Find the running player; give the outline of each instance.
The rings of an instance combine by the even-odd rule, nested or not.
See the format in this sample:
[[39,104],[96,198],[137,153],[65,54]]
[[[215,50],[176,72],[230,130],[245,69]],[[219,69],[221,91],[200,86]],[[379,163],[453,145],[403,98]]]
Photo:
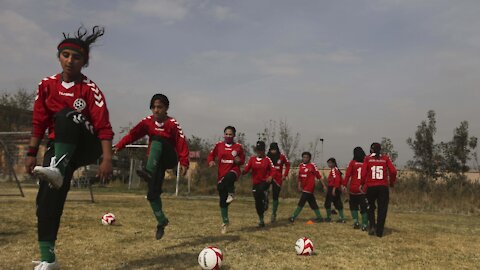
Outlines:
[[326,222],[331,222],[331,216],[332,212],[331,208],[332,202],[339,214],[339,219],[336,221],[339,223],[346,223],[343,210],[343,204],[341,198],[341,188],[340,188],[342,181],[342,175],[340,171],[337,166],[335,158],[331,158],[327,160],[330,171],[328,178],[328,188],[327,192],[324,206],[326,210],[327,214]]
[[[361,187],[366,185],[367,191],[369,226],[369,235],[377,235],[379,238],[383,236],[385,220],[387,215],[389,200],[389,186],[393,187],[396,181],[397,171],[390,158],[386,155],[381,155],[381,145],[378,143],[372,143],[370,150],[370,155],[365,158],[362,168]],[[375,212],[377,202],[378,204],[378,216],[376,221],[375,217]]]
[[162,209],[162,202],[161,200],[162,188],[166,170],[174,168],[180,160],[180,171],[182,175],[186,174],[189,164],[189,153],[187,141],[180,125],[174,118],[168,116],[169,100],[164,94],[154,94],[150,101],[150,108],[153,114],[143,119],[134,127],[115,145],[114,150],[115,153],[121,150],[127,145],[147,135],[149,136],[148,158],[145,169],[136,172],[148,183],[148,189],[147,198],[149,202],[157,221],[156,239],[159,240],[163,237],[165,229],[169,222]]
[[242,145],[233,141],[236,135],[236,129],[232,126],[227,126],[224,130],[224,141],[218,142],[208,155],[207,161],[210,167],[214,167],[216,164],[215,159],[218,163],[218,168],[217,189],[219,193],[219,202],[222,220],[223,221],[221,231],[222,234],[227,233],[229,223],[228,210],[229,204],[233,201],[235,188],[234,184],[240,175],[240,166],[245,163],[245,153]]
[[[103,181],[112,175],[112,145],[113,133],[109,118],[109,114],[104,95],[95,83],[82,74],[82,69],[87,66],[89,62],[91,45],[104,34],[104,28],[95,25],[91,32],[81,26],[72,37],[64,32],[64,38],[57,47],[57,56],[63,72],[45,78],[40,82],[34,104],[32,122],[32,132],[25,164],[27,172],[36,176],[40,179],[36,203],[38,238],[40,253],[40,261],[34,261],[35,269],[59,269],[54,250],[63,210],[73,173],[76,168],[94,163],[102,156],[101,162],[98,170],[98,177]],[[43,158],[43,166],[37,166],[37,157],[38,147],[47,129],[48,131],[47,150]]]
[[298,188],[300,192],[302,192],[298,205],[294,212],[289,220],[292,224],[298,216],[302,210],[306,202],[308,202],[311,209],[315,212],[316,216],[315,222],[322,222],[324,221],[322,217],[317,203],[314,195],[315,185],[315,179],[319,179],[325,191],[326,187],[321,178],[322,178],[315,164],[311,162],[311,153],[305,151],[302,155],[302,162],[299,166],[298,177]]
[[265,155],[266,147],[265,142],[261,141],[258,141],[255,148],[256,156],[251,156],[249,160],[243,171],[243,175],[251,171],[252,181],[252,190],[255,201],[255,205],[258,217],[259,217],[259,228],[265,227],[264,217],[264,213],[268,207],[268,200],[267,193],[269,186],[272,181],[273,175],[275,169],[271,160]]
[[273,177],[272,186],[272,195],[273,199],[272,204],[272,211],[271,222],[273,223],[276,221],[278,205],[279,205],[279,196],[281,189],[282,184],[284,180],[288,177],[290,168],[290,163],[286,156],[282,152],[281,154],[278,144],[275,142],[271,142],[267,156],[271,159],[275,169]]
[[346,191],[346,187],[349,186],[349,205],[352,217],[354,222],[353,229],[360,229],[360,225],[358,215],[359,207],[362,218],[362,223],[361,227],[362,231],[366,231],[368,223],[367,204],[365,190],[360,189],[361,168],[362,168],[364,159],[366,155],[364,151],[361,147],[356,147],[353,151],[353,158],[350,162],[346,170],[345,177],[342,184],[342,189]]

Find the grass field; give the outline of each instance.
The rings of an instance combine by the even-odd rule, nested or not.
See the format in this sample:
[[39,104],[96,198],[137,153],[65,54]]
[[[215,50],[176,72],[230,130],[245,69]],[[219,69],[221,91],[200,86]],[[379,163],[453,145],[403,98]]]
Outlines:
[[[274,225],[267,224],[265,229],[257,229],[257,219],[252,198],[239,198],[230,207],[231,228],[229,234],[221,235],[218,203],[216,198],[179,198],[163,195],[164,208],[170,220],[163,239],[157,242],[154,237],[156,223],[146,200],[142,194],[111,192],[96,192],[96,204],[89,203],[87,191],[72,190],[67,201],[57,242],[57,257],[62,269],[199,269],[197,258],[199,252],[207,245],[217,245],[224,253],[224,269],[321,269],[325,268],[342,269],[478,269],[480,265],[480,217],[432,213],[413,213],[390,210],[387,220],[385,238],[376,238],[351,228],[351,220],[346,224],[329,223],[306,225],[307,218],[313,217],[313,212],[306,206],[294,226],[288,223],[287,219],[295,207],[296,200],[282,200],[279,209],[280,220]],[[25,188],[26,197],[10,196],[0,196],[0,269],[30,269],[30,260],[38,258],[36,235],[35,201],[36,187]],[[309,257],[295,256],[294,242],[301,236],[311,237],[316,249],[316,255]],[[100,218],[107,210],[117,215],[117,224],[113,226],[101,226]],[[1,184],[0,194],[13,194],[17,192],[14,186]]]

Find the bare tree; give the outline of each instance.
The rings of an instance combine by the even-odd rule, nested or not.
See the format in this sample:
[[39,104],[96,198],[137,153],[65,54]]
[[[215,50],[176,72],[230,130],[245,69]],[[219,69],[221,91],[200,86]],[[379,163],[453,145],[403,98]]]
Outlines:
[[279,142],[284,154],[288,157],[286,158],[292,159],[297,153],[300,140],[300,135],[297,131],[294,135],[292,130],[288,125],[286,119],[285,121],[281,120],[280,122],[279,120]]

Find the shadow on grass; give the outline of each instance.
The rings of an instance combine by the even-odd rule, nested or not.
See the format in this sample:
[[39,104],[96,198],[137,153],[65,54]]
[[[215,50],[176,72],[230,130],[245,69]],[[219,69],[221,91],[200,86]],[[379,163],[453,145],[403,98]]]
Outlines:
[[384,229],[383,236],[391,235],[393,234],[400,233],[401,231],[396,229],[385,227]]
[[261,228],[256,225],[257,226],[244,227],[238,231],[243,232],[251,232],[262,231],[266,231],[280,227],[290,226],[293,224],[291,223],[290,223],[288,219],[283,219],[285,220],[277,220],[277,222],[273,223],[267,223],[265,227]]
[[219,236],[208,236],[202,237],[195,239],[193,239],[190,241],[183,242],[177,245],[167,247],[167,249],[171,249],[183,247],[188,246],[209,245],[213,245],[217,246],[219,242],[220,243],[225,243],[236,242],[240,240],[240,236],[236,235],[221,235]]
[[163,255],[156,257],[144,259],[140,259],[127,262],[125,266],[118,267],[117,270],[138,269],[149,267],[156,267],[153,269],[163,269],[167,268],[180,269],[188,269],[193,267],[198,264],[198,254],[194,253],[187,253],[183,253],[169,254]]

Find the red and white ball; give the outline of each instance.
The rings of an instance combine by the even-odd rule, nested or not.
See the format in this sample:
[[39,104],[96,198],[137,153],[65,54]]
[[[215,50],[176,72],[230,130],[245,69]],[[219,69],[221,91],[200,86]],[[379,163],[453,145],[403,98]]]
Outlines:
[[295,248],[297,255],[309,256],[314,254],[314,248],[313,243],[310,239],[306,237],[302,237],[296,241]]
[[214,270],[220,269],[223,259],[223,254],[221,250],[216,247],[209,246],[209,247],[204,248],[200,253],[198,257],[198,262],[202,269],[209,270],[211,270],[216,269]]
[[112,225],[114,224],[116,219],[114,214],[112,213],[105,213],[107,214],[103,215],[102,220],[101,220],[103,225]]

